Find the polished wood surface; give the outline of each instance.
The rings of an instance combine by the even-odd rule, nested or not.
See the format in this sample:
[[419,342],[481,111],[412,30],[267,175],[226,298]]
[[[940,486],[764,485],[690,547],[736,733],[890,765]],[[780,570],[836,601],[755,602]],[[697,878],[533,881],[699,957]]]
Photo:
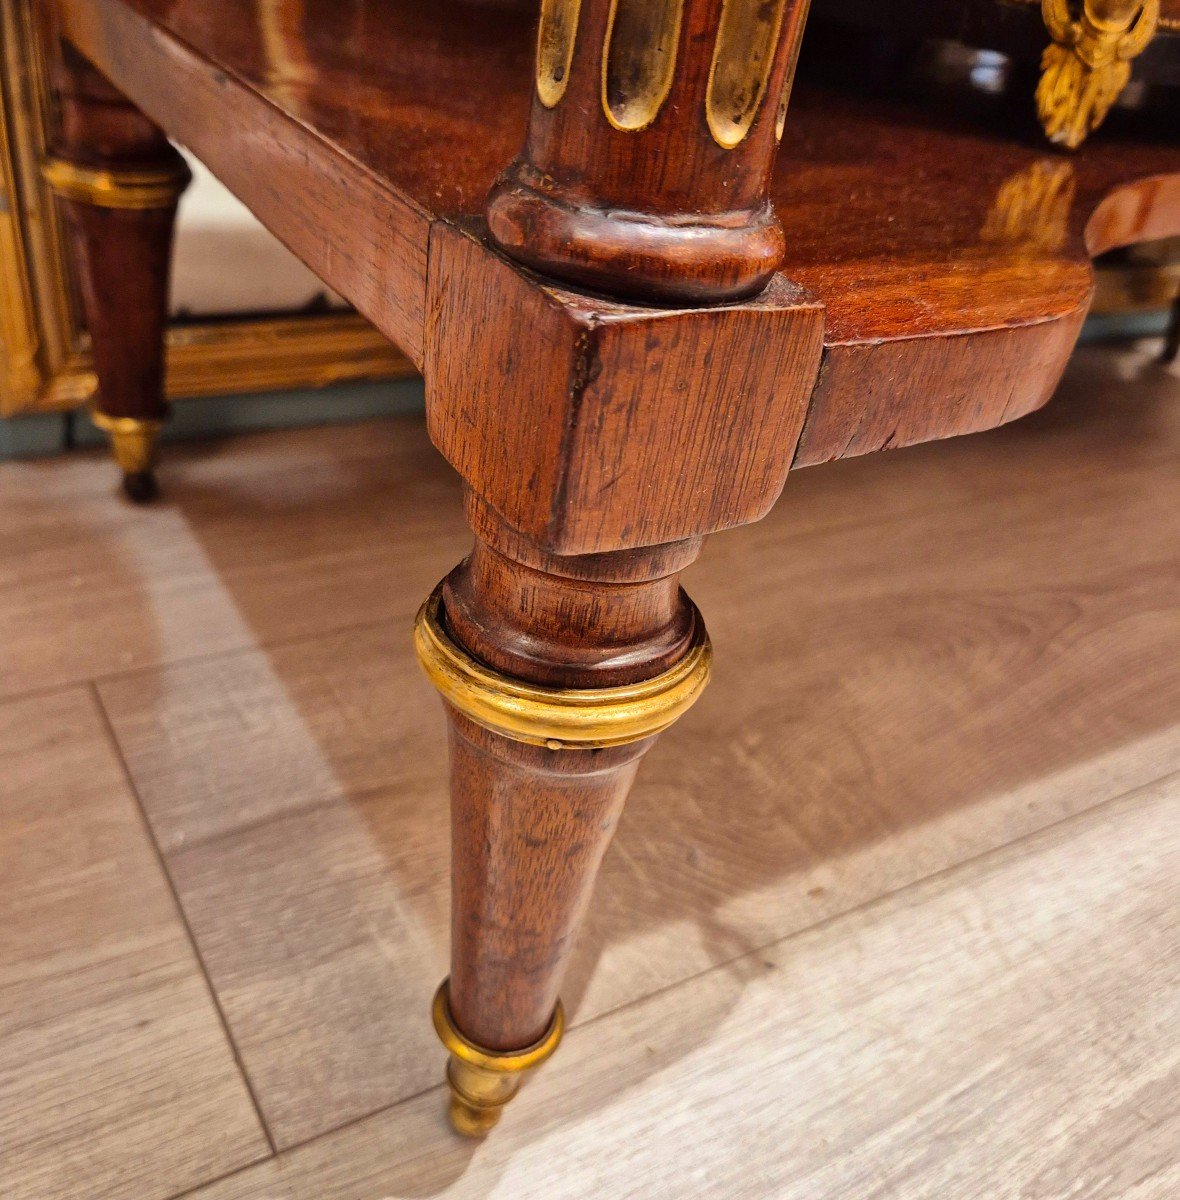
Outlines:
[[[523,744],[490,732],[448,707],[451,726],[452,862],[452,923],[451,1010],[460,1029],[479,1046],[504,1051],[534,1045],[548,1028],[594,882],[642,757],[655,742],[653,737],[606,749],[573,750]],[[627,684],[657,676],[683,658],[701,620],[679,585],[679,575],[699,554],[701,540],[578,558],[544,554],[506,527],[475,497],[468,498],[477,543],[472,553],[443,583],[442,600],[448,632],[481,661],[513,678],[550,686],[585,688]]]
[[[1070,177],[1038,202],[1039,176],[1059,161],[1039,147],[997,133],[984,121],[897,102],[860,100],[800,87],[794,95],[771,192],[787,242],[782,272],[823,302],[828,353],[798,448],[781,447],[799,465],[986,427],[1042,404],[1059,375],[1091,292],[1089,257],[1113,246],[1180,231],[1175,146],[1096,138],[1069,162]],[[460,223],[481,213],[489,189],[525,140],[532,73],[531,25],[527,13],[450,1],[430,10],[396,0],[365,4],[318,0],[269,4],[208,0],[64,0],[67,34],[176,137],[191,147],[285,241],[422,364],[428,307],[437,301],[427,277],[427,248],[432,222]],[[1028,211],[1023,227],[1003,215],[1011,207]]]
[[[783,488],[822,351],[822,309],[808,294],[778,279],[758,299],[720,309],[639,309],[551,286],[540,289],[492,252],[481,239],[442,226],[431,238],[437,297],[428,331],[427,406],[432,440],[473,488],[514,528],[554,552],[574,555],[661,544],[752,521],[767,512]],[[522,322],[533,335],[521,338]]]
[[755,5],[725,5],[722,0],[685,0],[671,5],[612,0],[559,1],[542,9],[539,45],[568,40],[568,48],[552,66],[540,57],[526,144],[492,189],[486,213],[491,236],[508,254],[545,274],[617,296],[704,304],[754,294],[764,286],[784,259],[784,234],[767,194],[807,10],[807,0],[771,0]]
[[626,685],[663,672],[684,656],[691,642],[698,617],[679,585],[680,573],[695,561],[701,550],[701,539],[665,544],[641,551],[579,556],[549,555],[505,525],[485,504],[468,491],[466,511],[477,538],[471,554],[445,580],[442,594],[448,628],[478,659],[509,675],[543,685],[581,687]]
[[549,1028],[602,859],[614,834],[641,759],[655,739],[607,750],[567,753],[516,743],[487,731],[451,711],[452,887],[450,1001],[456,1025],[476,1044],[491,1050],[513,1051],[537,1043]]
[[[992,427],[1043,404],[1065,365],[1092,294],[1090,256],[1134,240],[1180,232],[1180,163],[1175,146],[1127,142],[1067,163],[1043,158],[978,118],[816,88],[784,110],[806,4],[792,0],[746,5],[690,0],[663,8],[610,0],[544,4],[536,76],[526,72],[532,38],[520,10],[453,2],[427,14],[403,0],[372,4],[158,0],[60,0],[62,35],[170,134],[189,144],[307,262],[424,364],[430,436],[463,479],[477,545],[420,615],[471,669],[457,690],[418,648],[452,721],[452,974],[442,1037],[454,1059],[526,1050],[557,1022],[555,1003],[595,878],[653,727],[632,728],[623,739],[575,744],[552,719],[554,688],[588,688],[589,706],[610,707],[606,686],[668,679],[694,644],[708,673],[704,628],[677,581],[699,550],[702,535],[756,520],[768,512],[793,466]],[[534,729],[486,723],[469,696],[533,688]],[[458,1130],[488,1129],[514,1086],[464,1092],[452,1071]],[[537,92],[529,118],[511,98],[527,78]],[[770,180],[783,117],[785,149]]]
[[[144,207],[110,206],[66,195],[59,198],[69,233],[98,383],[95,409],[104,416],[161,422],[169,412],[164,397],[164,365],[173,231],[180,185],[167,200]],[[115,173],[148,170],[188,178],[187,166],[162,132],[70,47],[64,45],[55,62],[55,84],[60,113],[54,155],[66,165]],[[142,502],[155,496],[155,481],[146,454],[143,461],[124,465],[124,487],[131,499]]]
[[[1103,804],[1180,770],[1176,512],[1180,506],[1178,376],[1157,366],[1158,340],[1128,355],[1083,347],[1058,399],[1041,414],[997,432],[799,473],[784,504],[758,525],[711,540],[685,582],[709,614],[719,663],[701,705],[651,750],[621,823],[565,990],[573,1031],[489,1144],[475,1154],[446,1130],[438,1050],[423,1001],[446,971],[448,920],[445,730],[428,684],[417,676],[405,630],[421,597],[470,541],[455,477],[430,449],[420,417],[175,445],[161,507],[132,511],[112,495],[100,454],[0,466],[1,622],[4,690],[45,693],[2,704],[5,848],[21,851],[0,877],[0,907],[29,884],[57,915],[10,920],[0,953],[2,986],[42,1016],[55,989],[91,1004],[100,956],[108,1012],[128,1001],[126,1024],[92,1021],[53,1042],[53,1067],[28,1090],[0,1088],[0,1192],[14,1200],[171,1196],[205,1180],[215,1200],[367,1200],[408,1195],[548,1197],[617,1168],[635,1186],[686,1190],[685,1161],[703,1169],[701,1189],[871,1196],[883,1177],[920,1200],[988,1185],[1013,1199],[1060,1176],[1096,1200],[1170,1200],[1176,1184],[1172,1050],[1175,791],[1139,791],[1122,806]],[[78,689],[59,690],[67,668],[97,684],[243,1063],[282,1154],[241,1172],[256,1143],[208,1135],[238,1103],[225,1101],[207,1017],[172,1018],[192,993],[143,970],[142,934],[157,930],[159,871]],[[77,975],[43,968],[74,937],[85,938]],[[32,1153],[49,1167],[22,1192],[12,1181]],[[101,852],[123,844],[114,892]],[[144,1073],[159,1104],[145,1126]],[[99,1037],[104,1070],[85,1065]],[[92,837],[96,812],[119,818]]]

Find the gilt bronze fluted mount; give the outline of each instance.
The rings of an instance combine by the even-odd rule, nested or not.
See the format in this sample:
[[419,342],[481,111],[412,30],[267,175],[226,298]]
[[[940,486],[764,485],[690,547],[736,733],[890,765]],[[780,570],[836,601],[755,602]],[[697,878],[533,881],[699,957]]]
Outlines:
[[766,284],[785,252],[781,227],[768,201],[767,190],[808,6],[807,0],[544,0],[538,36],[534,100],[526,146],[492,191],[487,210],[492,235],[509,255],[542,272],[613,295],[650,300],[722,301],[752,295]]

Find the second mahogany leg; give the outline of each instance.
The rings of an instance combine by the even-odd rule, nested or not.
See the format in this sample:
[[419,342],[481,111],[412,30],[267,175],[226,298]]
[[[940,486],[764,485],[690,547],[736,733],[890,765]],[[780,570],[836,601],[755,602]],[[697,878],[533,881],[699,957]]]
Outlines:
[[140,503],[156,494],[154,471],[157,437],[168,412],[164,397],[164,349],[173,227],[178,200],[190,177],[183,159],[154,124],[66,45],[56,71],[62,125],[53,152],[43,168],[47,180],[59,198],[73,250],[98,383],[92,419],[109,437],[128,497]]
[[651,550],[560,559],[525,543],[472,502],[477,539],[473,554],[444,581],[418,617],[416,639],[420,660],[445,699],[452,733],[452,968],[435,1001],[434,1023],[450,1056],[451,1118],[459,1132],[479,1136],[493,1127],[524,1075],[556,1050],[564,1024],[557,992],[598,870],[642,757],[657,735],[691,705],[707,681],[711,654],[699,615],[678,586],[677,573],[699,553],[699,539]]

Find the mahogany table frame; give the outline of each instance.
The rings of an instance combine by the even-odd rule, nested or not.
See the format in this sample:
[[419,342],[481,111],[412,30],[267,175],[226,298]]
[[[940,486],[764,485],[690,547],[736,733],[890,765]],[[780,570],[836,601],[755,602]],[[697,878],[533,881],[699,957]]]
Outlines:
[[[524,147],[494,182],[484,212],[427,208],[409,183],[365,169],[343,138],[308,126],[305,89],[321,86],[296,43],[256,81],[200,44],[198,6],[154,0],[57,0],[59,131],[46,171],[68,217],[101,388],[95,419],[108,431],[132,498],[153,495],[155,439],[166,413],[161,384],[168,266],[174,211],[188,174],[164,131],[192,147],[331,286],[346,295],[425,370],[431,438],[464,478],[474,549],[425,603],[414,631],[420,660],[445,699],[451,734],[453,841],[452,970],[435,1000],[434,1022],[448,1051],[453,1123],[464,1133],[486,1133],[529,1070],[551,1055],[561,1036],[560,980],[600,862],[641,759],[659,734],[690,707],[707,681],[712,656],[701,618],[677,582],[709,533],[758,519],[774,504],[792,466],[987,427],[1029,411],[1049,396],[1090,300],[1089,252],[1180,231],[1180,156],[1108,154],[1083,207],[1045,239],[1019,222],[1022,192],[994,217],[993,250],[893,283],[888,255],[871,271],[788,254],[802,237],[771,193],[807,2],[544,0]],[[808,243],[820,250],[868,223],[854,195]],[[1051,207],[1063,178],[1033,161],[1025,182]],[[392,0],[370,10],[408,28],[424,20]]]

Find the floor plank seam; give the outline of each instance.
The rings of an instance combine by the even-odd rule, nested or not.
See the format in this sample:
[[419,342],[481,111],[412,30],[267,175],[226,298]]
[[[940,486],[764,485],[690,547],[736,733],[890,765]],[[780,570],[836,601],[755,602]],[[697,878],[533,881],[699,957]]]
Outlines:
[[[1087,819],[1132,795],[1172,780],[1180,781],[1180,771],[1169,771],[1153,779],[1139,782],[1133,787],[1110,796],[1086,808],[914,880],[772,940],[744,951],[692,974],[598,1013],[583,1021],[572,1021],[566,1032],[589,1028],[649,1001],[687,987],[744,959],[763,955],[802,936],[821,931],[841,921],[903,896],[917,888],[948,877],[1058,829]],[[280,1160],[291,1154],[435,1093],[444,1093],[446,1084],[441,1083],[405,1096],[275,1151],[273,1159]],[[223,1176],[171,1196],[168,1200],[183,1200],[198,1195],[204,1188],[244,1174],[258,1164],[250,1163],[237,1168]]]
[[392,781],[353,789],[345,788],[290,806],[279,811],[267,813],[247,821],[214,831],[205,836],[185,841],[174,849],[162,852],[166,857],[177,856],[200,850],[209,850],[221,843],[281,826],[289,819],[303,819],[328,810],[339,804],[363,804],[396,790],[397,782]]
[[784,936],[750,948],[674,982],[669,983],[581,1022],[574,1020],[567,1025],[567,1032],[592,1025],[603,1019],[625,1011],[650,999],[664,995],[724,969],[744,959],[762,955],[803,936],[825,930],[838,922],[904,896],[911,891],[950,876],[1045,835],[1054,830],[1088,819],[1134,794],[1160,785],[1170,780],[1180,781],[1180,770],[1166,772],[1155,778],[1138,782],[1132,787],[1008,841],[991,847],[845,909],[799,928]]
[[[311,631],[286,638],[267,639],[231,648],[175,658],[162,662],[97,674],[76,682],[63,684],[59,687],[80,686],[89,683],[100,687],[109,683],[115,683],[154,673],[164,672],[177,668],[227,661],[249,654],[293,647],[320,639],[355,633],[361,633],[395,623],[387,616],[340,626]],[[406,644],[410,645],[410,623],[406,620]]]
[[29,701],[46,699],[75,690],[86,690],[94,681],[86,677],[75,680],[41,686],[27,690],[0,696],[0,706],[13,705]]
[[[272,1160],[279,1161],[288,1156],[326,1139],[340,1134],[363,1123],[391,1112],[404,1105],[416,1102],[427,1096],[437,1093],[441,1096],[447,1088],[446,1082],[441,1082],[356,1116],[312,1136],[296,1141],[277,1150],[269,1157],[236,1167],[222,1175],[168,1196],[166,1200],[188,1200],[208,1188],[241,1176],[261,1164]],[[440,1055],[440,1075],[443,1060]]]
[[[98,716],[118,762],[148,840],[164,878],[223,1032],[269,1148],[271,1158],[277,1154],[277,1146],[264,1114],[252,1081],[231,1030],[219,997],[212,983],[205,961],[176,887],[122,750],[109,715],[103,703],[97,687],[92,680],[89,688]],[[263,1157],[244,1165],[242,1169],[267,1160]]]

